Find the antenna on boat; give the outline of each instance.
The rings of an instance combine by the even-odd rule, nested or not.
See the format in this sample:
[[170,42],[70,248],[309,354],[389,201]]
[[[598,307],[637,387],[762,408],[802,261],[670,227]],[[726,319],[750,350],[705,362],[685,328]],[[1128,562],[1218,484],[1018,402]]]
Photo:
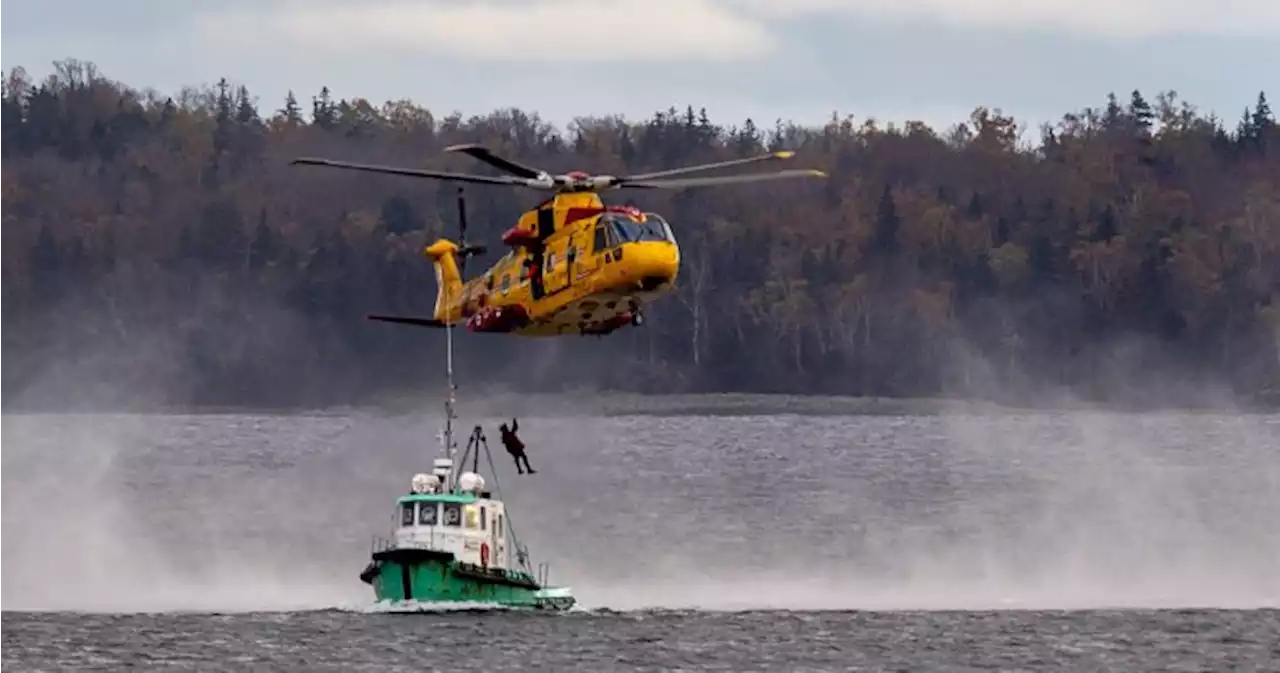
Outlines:
[[[446,343],[446,377],[447,381],[446,412],[445,426],[443,436],[445,458],[450,461],[450,470],[444,488],[445,492],[452,492],[456,481],[456,472],[452,464],[456,448],[453,436],[453,421],[455,417],[456,389],[453,374],[453,321],[447,321],[445,325]],[[448,284],[442,282],[445,292],[445,306],[451,306]]]
[[[446,336],[446,374],[447,382],[446,415],[444,435],[445,449],[445,457],[452,461],[455,448],[453,437],[454,406],[456,401],[455,393],[456,389],[453,376],[453,325],[449,324],[445,326]],[[447,490],[452,491],[454,479],[454,471],[451,470]]]

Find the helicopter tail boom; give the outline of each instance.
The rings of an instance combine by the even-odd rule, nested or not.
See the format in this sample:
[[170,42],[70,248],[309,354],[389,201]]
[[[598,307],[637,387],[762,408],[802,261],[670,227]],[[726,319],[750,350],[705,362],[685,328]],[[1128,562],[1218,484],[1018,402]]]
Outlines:
[[440,239],[425,249],[425,254],[433,260],[437,283],[437,298],[434,311],[434,318],[439,321],[449,321],[452,311],[452,304],[459,300],[463,289],[463,282],[457,260],[458,246],[449,240]]

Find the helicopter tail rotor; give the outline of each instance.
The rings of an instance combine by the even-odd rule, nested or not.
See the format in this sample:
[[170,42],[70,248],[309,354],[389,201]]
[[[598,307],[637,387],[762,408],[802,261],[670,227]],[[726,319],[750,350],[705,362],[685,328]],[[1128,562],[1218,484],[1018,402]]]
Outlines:
[[464,191],[463,187],[457,187],[457,203],[459,222],[459,240],[458,251],[460,276],[465,280],[467,259],[472,256],[478,256],[487,252],[487,246],[480,244],[468,244],[466,236],[467,223]]
[[[461,286],[465,281],[466,260],[470,257],[484,254],[487,250],[486,246],[467,242],[467,224],[464,191],[460,186],[457,190],[457,203],[459,218],[459,230],[458,243],[453,253],[457,259],[456,274],[451,281],[447,271],[440,281],[446,285]],[[440,319],[414,316],[379,314],[369,314],[364,317],[369,320],[417,327],[436,328],[448,327],[448,323]],[[437,297],[437,315],[439,315],[439,297]],[[427,252],[432,254],[430,247]]]

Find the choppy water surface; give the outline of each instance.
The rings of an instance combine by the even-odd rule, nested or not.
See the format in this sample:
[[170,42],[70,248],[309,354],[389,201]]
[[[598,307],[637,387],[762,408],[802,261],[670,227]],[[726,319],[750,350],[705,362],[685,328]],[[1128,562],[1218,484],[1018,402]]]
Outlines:
[[369,538],[391,526],[393,500],[432,457],[436,419],[354,413],[317,416],[5,415],[3,458],[3,664],[7,670],[391,670],[1267,670],[1280,655],[1280,432],[1280,416],[1209,414],[993,413],[989,414],[521,417],[521,428],[538,474],[521,476],[495,444],[499,486],[513,508],[515,532],[579,595],[583,611],[559,616],[460,613],[402,616],[370,613],[371,594],[356,576],[367,560]]

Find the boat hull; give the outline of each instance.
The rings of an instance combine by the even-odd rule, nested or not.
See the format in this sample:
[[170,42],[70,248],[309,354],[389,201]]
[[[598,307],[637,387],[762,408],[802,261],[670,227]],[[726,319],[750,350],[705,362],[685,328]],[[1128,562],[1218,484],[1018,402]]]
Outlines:
[[513,608],[552,610],[567,610],[577,602],[568,588],[540,586],[528,573],[475,566],[458,562],[451,553],[420,549],[388,549],[377,553],[360,578],[372,586],[377,602],[384,604],[487,604]]

